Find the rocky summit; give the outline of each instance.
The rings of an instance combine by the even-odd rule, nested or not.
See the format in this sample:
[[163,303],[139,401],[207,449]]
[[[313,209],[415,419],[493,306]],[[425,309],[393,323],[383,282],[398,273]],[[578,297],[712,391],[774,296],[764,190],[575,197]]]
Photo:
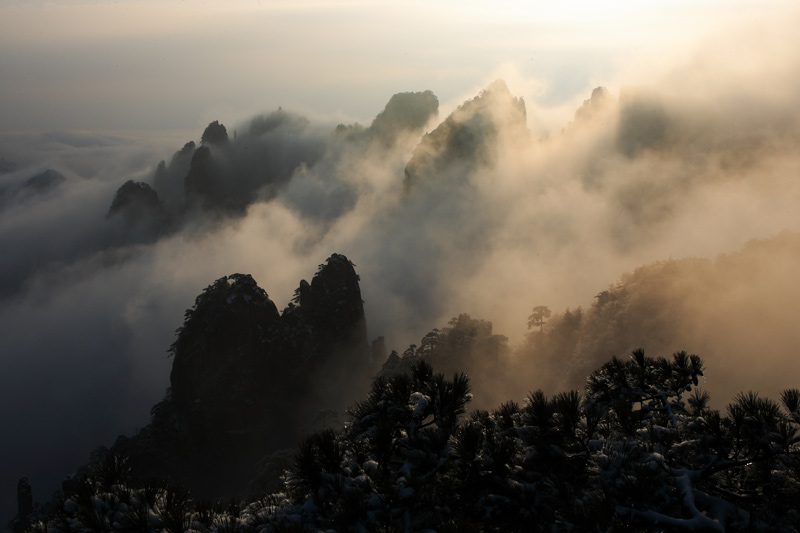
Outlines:
[[527,125],[527,114],[523,99],[514,97],[503,80],[497,80],[473,99],[462,104],[435,129],[422,138],[405,168],[404,187],[407,193],[420,187],[427,188],[436,182],[463,179],[463,175],[496,160],[501,144],[514,144],[531,140]]
[[283,447],[293,446],[301,434],[314,429],[314,417],[323,411],[330,414],[346,407],[362,391],[358,384],[366,384],[372,369],[358,275],[352,263],[343,255],[334,254],[322,265],[310,283],[302,280],[293,300],[282,313],[250,274],[234,274],[217,279],[198,296],[193,307],[185,312],[185,321],[170,349],[173,359],[170,386],[164,399],[152,409],[152,422],[132,437],[120,437],[109,452],[129,458],[133,475],[142,478],[157,476],[185,486],[197,496],[215,499],[246,495],[256,484],[276,482],[258,474],[271,469],[270,456]]

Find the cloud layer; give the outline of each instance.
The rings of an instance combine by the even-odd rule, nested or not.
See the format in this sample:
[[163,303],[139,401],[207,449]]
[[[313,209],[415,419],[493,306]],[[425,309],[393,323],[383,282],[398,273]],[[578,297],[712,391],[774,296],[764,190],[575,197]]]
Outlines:
[[[437,113],[430,92],[394,104],[418,111],[420,119],[405,123],[388,109],[370,126],[312,120],[281,110],[227,127],[227,144],[196,138],[183,156],[172,156],[189,137],[142,141],[84,133],[4,136],[1,156],[9,162],[0,176],[0,274],[0,331],[5,353],[0,389],[3,426],[18,428],[2,445],[2,500],[12,502],[16,479],[27,474],[36,486],[50,486],[85,459],[90,449],[147,422],[149,407],[162,397],[170,371],[166,351],[195,296],[214,279],[236,272],[250,273],[280,307],[288,303],[298,282],[334,251],[348,255],[360,274],[370,337],[385,336],[389,348],[401,349],[461,313],[493,321],[495,332],[522,342],[531,307],[544,304],[555,310],[588,305],[596,294],[637,266],[662,259],[696,256],[708,258],[739,249],[752,238],[767,238],[787,229],[800,232],[800,166],[799,49],[760,31],[742,29],[710,41],[684,59],[627,87],[588,94],[581,108],[545,137],[536,121],[549,111],[524,101],[503,83],[491,85],[457,109]],[[107,215],[116,191],[128,180],[150,184],[169,218],[155,233],[141,232],[139,223],[152,214],[137,211],[128,219]],[[697,346],[676,347],[701,354],[711,369],[724,366],[729,343],[714,347],[697,332]],[[731,390],[747,389],[751,374],[743,357],[740,368],[720,370]],[[792,359],[783,340],[761,361],[784,369]],[[29,183],[50,167],[65,177],[41,191]],[[747,299],[781,290],[758,284],[731,290]],[[203,192],[199,204],[185,181],[192,174]],[[784,335],[789,325],[778,321],[772,337]],[[757,347],[756,330],[744,345]],[[787,317],[798,304],[787,301]]]

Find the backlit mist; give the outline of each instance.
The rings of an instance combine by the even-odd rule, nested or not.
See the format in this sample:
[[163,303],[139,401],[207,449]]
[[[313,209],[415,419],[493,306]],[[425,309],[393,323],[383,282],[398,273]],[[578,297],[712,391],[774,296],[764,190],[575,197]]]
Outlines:
[[[461,313],[492,322],[494,333],[509,337],[511,369],[487,404],[541,388],[550,393],[579,385],[586,372],[609,358],[642,346],[653,356],[684,350],[704,357],[711,400],[721,406],[742,389],[771,394],[800,384],[797,360],[800,245],[800,43],[797,36],[798,13],[788,2],[728,7],[722,3],[609,3],[605,9],[569,2],[563,10],[507,1],[489,9],[478,3],[443,5],[347,2],[190,2],[7,2],[0,9],[0,423],[5,429],[0,452],[0,495],[6,519],[13,515],[15,480],[28,475],[40,501],[96,447],[148,423],[150,408],[163,397],[171,371],[167,351],[196,295],[222,275],[250,273],[280,309],[288,304],[298,283],[334,252],[347,255],[360,275],[369,339],[385,336],[387,349],[401,351]],[[551,308],[554,327],[568,308],[585,313],[580,345],[545,361],[529,357],[527,317],[537,304]],[[598,314],[598,294],[623,285],[634,295],[619,316],[644,318],[615,345]],[[117,192],[128,180],[147,183],[158,195],[159,211],[109,211]],[[212,120],[225,126],[225,142],[200,139]],[[192,170],[192,152],[205,146],[210,163]]]

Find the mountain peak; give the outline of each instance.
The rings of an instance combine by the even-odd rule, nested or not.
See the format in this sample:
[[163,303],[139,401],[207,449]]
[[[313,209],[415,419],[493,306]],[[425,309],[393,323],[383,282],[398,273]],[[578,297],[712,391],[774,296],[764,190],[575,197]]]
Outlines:
[[178,329],[177,339],[170,348],[174,358],[170,379],[173,399],[186,407],[219,387],[219,376],[231,373],[235,374],[231,381],[238,379],[240,372],[248,372],[255,363],[255,348],[261,344],[263,332],[280,319],[276,306],[249,274],[232,274],[218,279],[204,290],[196,299],[193,308],[186,311],[184,325]]
[[599,86],[593,90],[589,99],[584,100],[582,106],[575,111],[575,123],[581,123],[590,122],[596,117],[606,111],[612,102],[612,98],[609,91],[605,87]]
[[423,92],[414,92],[398,93],[393,95],[383,110],[376,117],[370,127],[372,134],[387,147],[392,145],[403,132],[413,132],[421,129],[427,124],[429,120],[437,115],[439,104],[438,99],[432,91],[428,90]]
[[233,274],[217,279],[198,295],[192,308],[185,311],[185,321],[169,351],[174,355],[168,395],[152,409],[152,423],[132,438],[119,438],[112,452],[130,457],[136,476],[169,475],[204,497],[227,497],[247,488],[257,475],[257,463],[280,447],[292,444],[321,408],[344,409],[359,391],[355,383],[365,383],[374,370],[368,367],[369,353],[359,279],[350,260],[342,254],[332,254],[309,283],[301,281],[296,300],[299,305],[289,305],[281,316],[271,299],[250,274]]
[[425,183],[447,179],[448,174],[460,180],[475,169],[494,162],[498,156],[501,140],[530,140],[524,99],[512,96],[504,80],[497,80],[491,84],[476,97],[463,103],[429,134],[425,135],[417,146],[405,169],[404,189],[408,192]]
[[140,216],[151,211],[156,211],[160,209],[161,205],[158,195],[154,189],[146,183],[128,180],[117,190],[106,217],[111,217],[124,212],[128,212],[135,216]]
[[204,145],[226,145],[229,143],[229,139],[227,131],[224,125],[215,120],[208,125],[204,131],[201,138],[201,143]]

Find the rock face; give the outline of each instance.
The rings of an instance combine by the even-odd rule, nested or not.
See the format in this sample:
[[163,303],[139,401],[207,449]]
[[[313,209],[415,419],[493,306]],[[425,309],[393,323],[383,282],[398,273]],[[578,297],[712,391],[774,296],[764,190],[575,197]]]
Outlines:
[[244,393],[257,393],[258,384],[250,383],[253,379],[252,370],[262,375],[267,358],[260,353],[261,344],[279,329],[280,316],[275,305],[250,275],[234,274],[217,280],[198,296],[194,307],[186,312],[186,320],[170,350],[175,357],[170,377],[171,389],[171,399],[182,409],[191,409],[194,403],[206,403],[237,389]]
[[428,185],[451,176],[463,174],[495,161],[500,143],[508,141],[518,142],[530,139],[524,101],[512,95],[503,81],[498,80],[492,84],[477,97],[464,103],[433,131],[422,138],[405,169],[404,189],[408,192],[418,187]]
[[[337,173],[336,166],[344,151],[373,149],[377,146],[389,151],[401,139],[412,143],[428,122],[438,111],[438,98],[430,91],[395,94],[367,130],[360,126],[351,128],[342,127],[347,134],[334,137],[329,132],[314,126],[304,117],[281,109],[255,117],[239,131],[230,136],[226,127],[218,121],[211,122],[203,131],[199,145],[189,141],[168,162],[163,160],[158,163],[152,177],[152,190],[156,193],[169,222],[168,232],[176,230],[190,220],[220,221],[245,215],[249,206],[256,202],[270,200],[281,194],[296,176],[304,177],[321,162],[325,168],[316,167],[320,176],[325,176],[323,187],[336,187],[335,191],[325,190],[320,196],[334,217],[356,202],[347,185],[327,177]],[[123,226],[114,243],[138,242],[142,240],[140,228],[126,233]],[[131,184],[126,183],[109,210],[112,216],[119,208],[120,193],[131,193]],[[333,139],[344,137],[354,142],[345,146]],[[316,214],[321,211],[314,207],[307,210]],[[303,184],[299,190],[307,189],[309,184]]]
[[48,169],[43,172],[28,179],[24,185],[24,190],[31,191],[38,193],[43,193],[54,189],[61,185],[67,179],[60,173],[52,169]]
[[184,321],[170,350],[174,358],[167,397],[152,409],[152,423],[132,438],[120,437],[111,452],[129,457],[135,476],[166,476],[190,489],[197,497],[218,498],[241,495],[258,476],[258,464],[280,448],[294,445],[302,432],[311,429],[310,422],[323,409],[342,409],[365,390],[372,371],[358,277],[351,262],[343,255],[333,254],[320,268],[309,284],[302,280],[294,301],[281,314],[265,292],[250,275],[235,274],[218,279],[198,296],[192,309],[187,310]]
[[393,95],[383,111],[377,115],[370,127],[372,135],[386,147],[393,145],[399,136],[405,132],[415,132],[420,130],[427,124],[429,120],[437,115],[439,103],[437,98],[431,90],[413,93],[400,93]]
[[227,131],[224,125],[221,124],[217,121],[213,121],[207,126],[202,135],[201,142],[204,145],[216,145],[223,146],[229,144],[229,139]]
[[581,107],[576,110],[575,115],[575,124],[580,124],[592,122],[608,110],[613,100],[608,90],[604,87],[596,87],[592,92],[590,98],[584,101]]
[[230,148],[230,143],[225,126],[214,120],[205,129],[201,138],[201,145],[193,154],[188,172],[184,181],[185,194],[187,205],[196,208],[229,211],[235,211],[237,207],[234,196],[229,189],[233,182],[233,177],[226,170],[225,160]]
[[158,211],[161,207],[161,203],[155,190],[146,183],[129,180],[120,187],[117,191],[109,209],[107,216],[111,217],[123,213],[136,217]]
[[184,191],[186,203],[192,210],[211,211],[228,216],[241,216],[246,212],[247,206],[258,200],[267,200],[273,198],[281,188],[286,185],[298,169],[312,166],[324,156],[326,147],[324,139],[310,130],[308,120],[293,114],[280,110],[270,114],[254,118],[243,132],[231,141],[224,126],[215,121],[208,126],[203,134],[201,146],[194,151],[184,181]]
[[366,325],[359,283],[360,279],[349,260],[341,254],[334,254],[320,268],[310,284],[302,280],[296,294],[296,302],[299,306],[292,306],[285,311],[285,315],[301,314],[300,321],[310,326],[315,331],[319,345],[315,351],[320,352],[334,351],[342,347],[346,348],[363,343],[366,347]]
[[222,171],[214,160],[211,150],[206,146],[202,146],[194,152],[188,172],[185,179],[185,192],[187,204],[195,207],[212,208],[223,205],[226,196],[223,188],[224,178]]
[[670,127],[670,118],[658,96],[644,91],[639,91],[628,94],[622,93],[620,97],[619,125],[617,135],[617,149],[625,156],[633,158],[647,151],[657,151],[664,148],[669,139]]
[[162,160],[158,165],[153,177],[153,187],[157,192],[167,208],[177,213],[183,209],[185,202],[185,178],[189,171],[192,158],[196,148],[194,142],[190,141],[175,153],[168,164]]
[[168,215],[155,190],[146,183],[129,180],[120,187],[117,191],[106,216],[107,223],[116,230],[113,243],[120,244],[135,242],[150,242],[157,239],[168,230]]
[[[8,184],[0,183],[0,204],[4,201],[23,202],[30,201],[41,195],[44,195],[60,188],[67,179],[59,172],[51,169],[48,169],[21,182]],[[0,159],[0,174],[13,171],[17,168],[12,164]],[[3,164],[7,164],[5,172],[3,169]]]

